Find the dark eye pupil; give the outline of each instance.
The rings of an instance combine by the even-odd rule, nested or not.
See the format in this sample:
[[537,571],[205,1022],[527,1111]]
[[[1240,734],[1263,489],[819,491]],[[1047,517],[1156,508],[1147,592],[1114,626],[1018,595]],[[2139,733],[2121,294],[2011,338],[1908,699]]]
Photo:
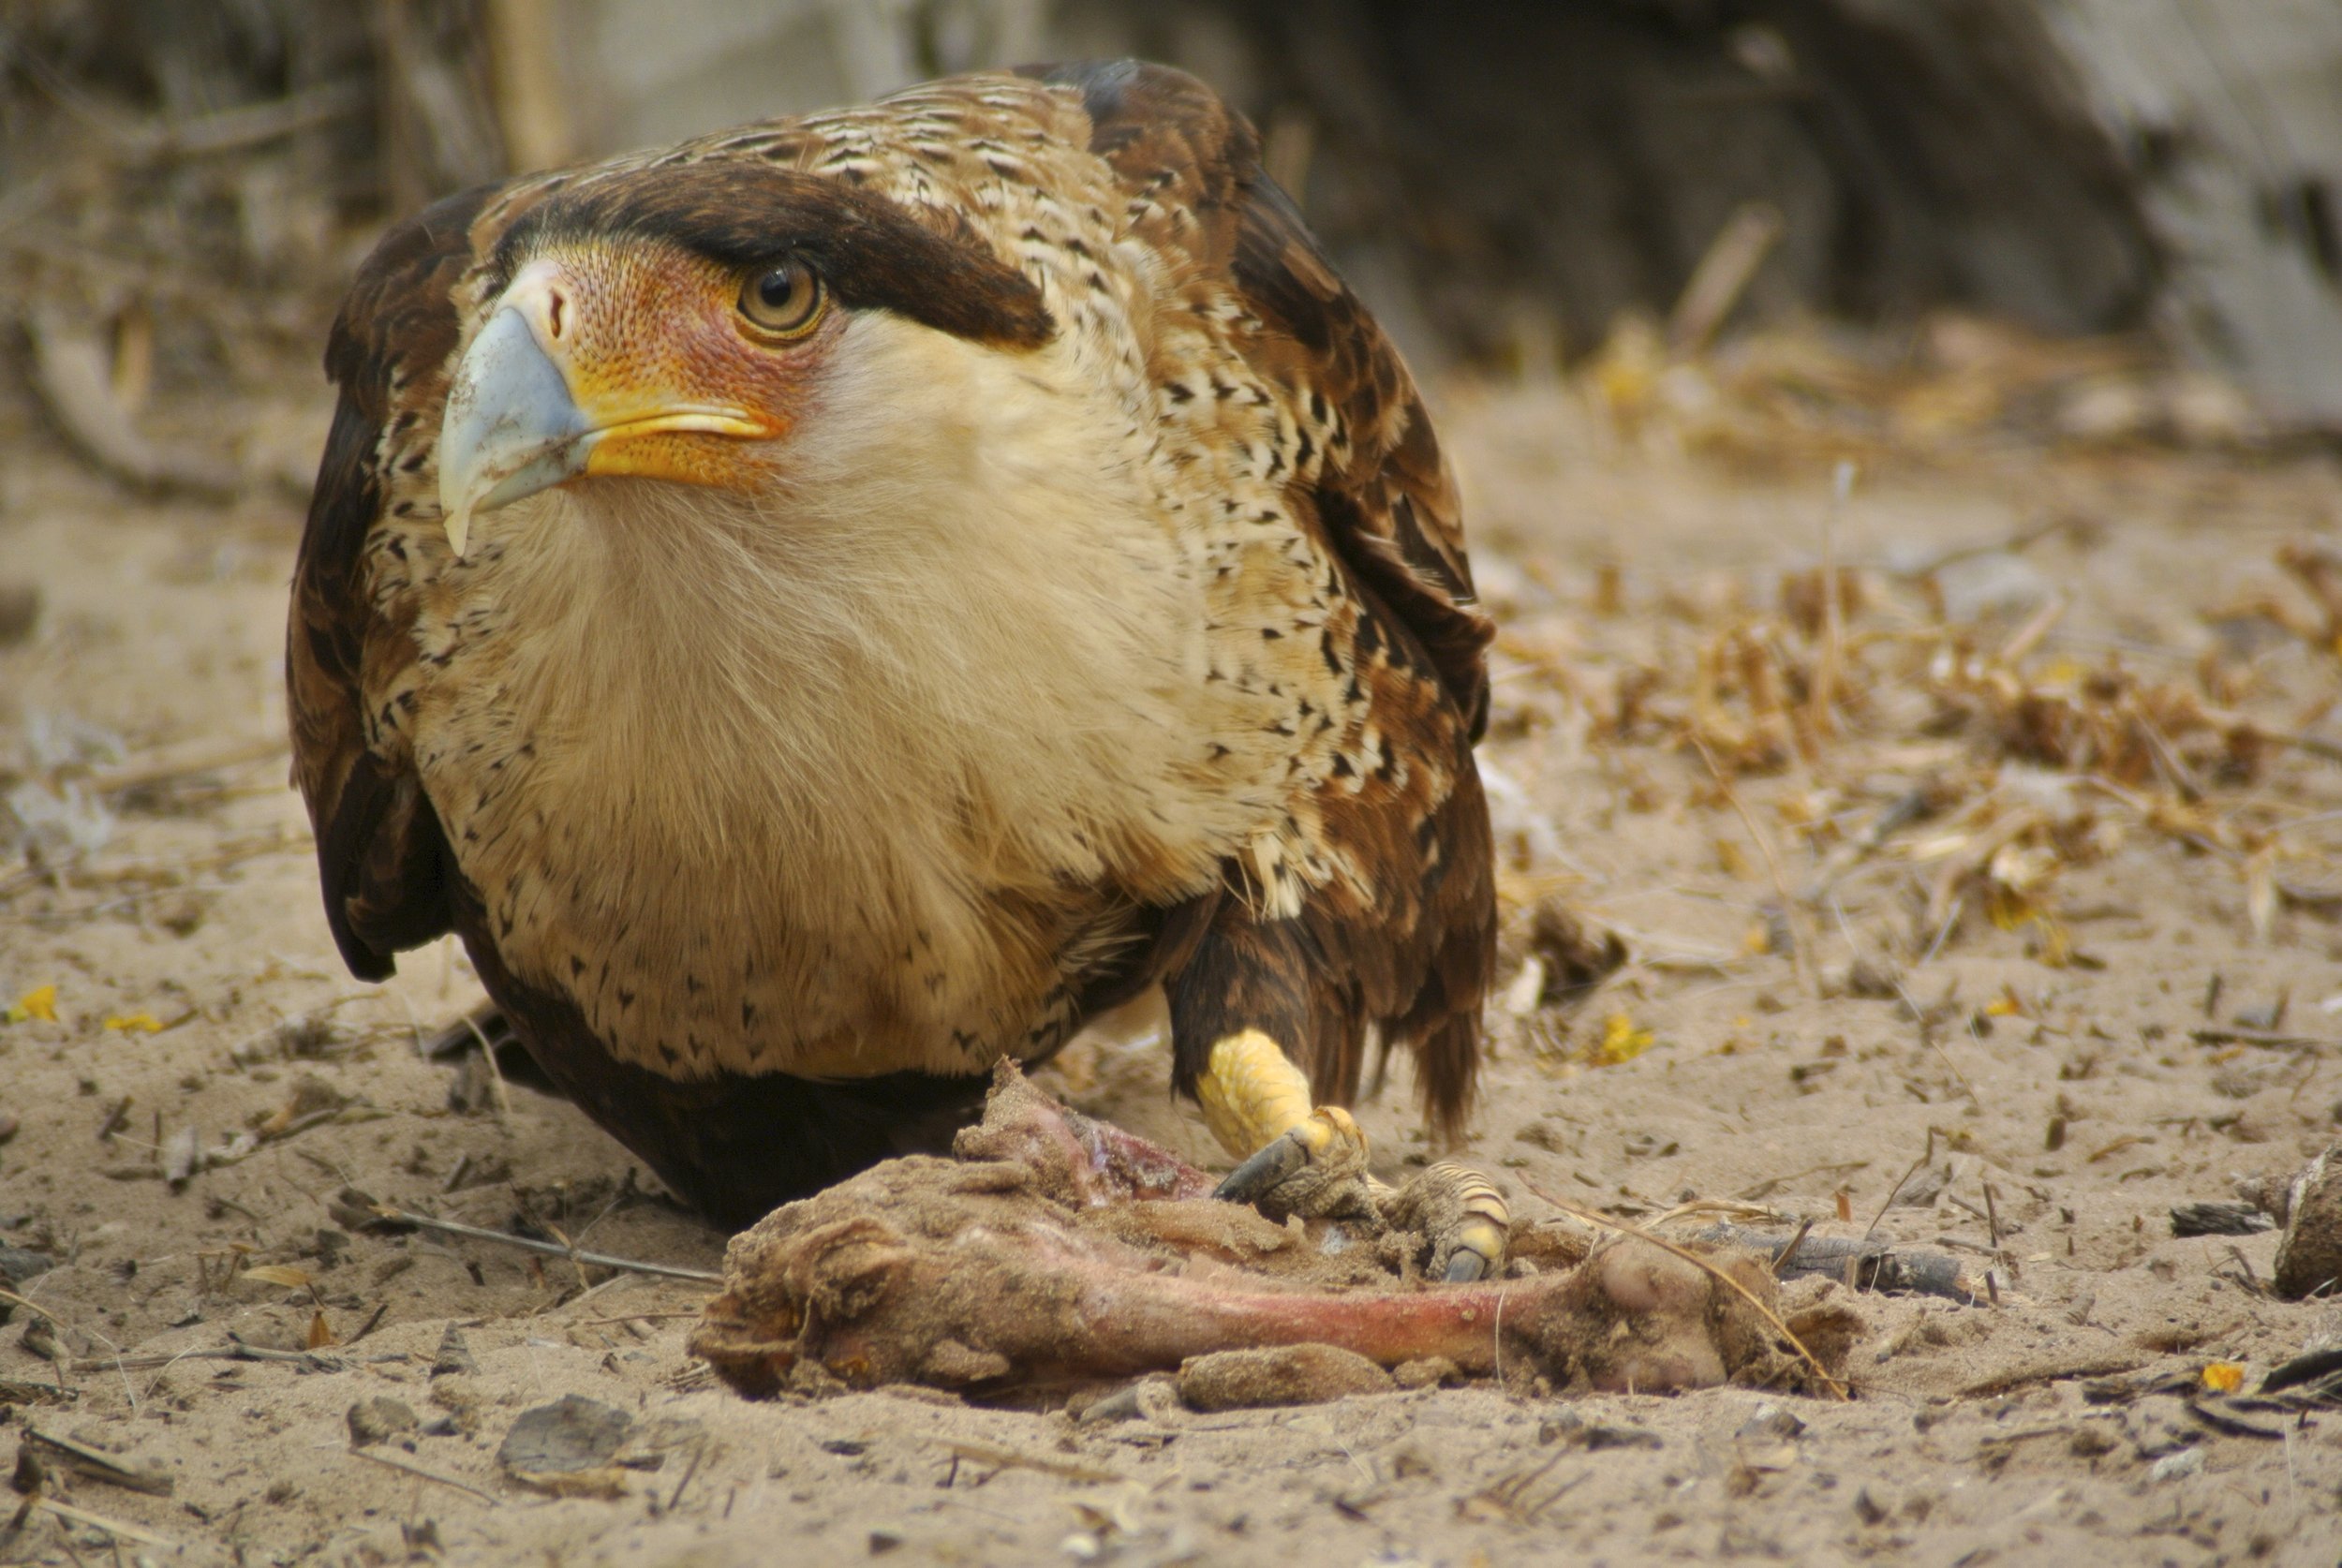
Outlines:
[[761,303],[769,308],[777,308],[791,303],[796,289],[797,274],[792,269],[778,269],[767,274],[761,279],[758,287]]

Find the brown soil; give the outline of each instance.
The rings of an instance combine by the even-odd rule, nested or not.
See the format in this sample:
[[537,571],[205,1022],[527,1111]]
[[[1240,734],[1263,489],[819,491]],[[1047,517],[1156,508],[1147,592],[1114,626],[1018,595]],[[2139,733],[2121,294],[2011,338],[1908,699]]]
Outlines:
[[[615,1255],[713,1269],[725,1238],[670,1206],[571,1108],[517,1087],[451,1109],[452,1072],[414,1045],[478,996],[452,948],[422,950],[379,989],[343,974],[319,916],[302,810],[283,784],[279,642],[299,504],[281,495],[223,510],[128,499],[19,421],[0,454],[0,583],[38,586],[38,624],[0,649],[0,792],[43,819],[40,865],[0,867],[0,1007],[53,984],[55,1014],[0,1026],[0,1242],[52,1258],[0,1338],[0,1380],[66,1386],[59,1404],[0,1384],[13,1421],[159,1462],[174,1484],[162,1497],[52,1470],[51,1498],[168,1543],[124,1542],[159,1561],[384,1562],[437,1547],[452,1560],[565,1562],[969,1561],[1646,1561],[1747,1554],[1798,1561],[2332,1562],[2342,1546],[2342,1415],[2219,1431],[2172,1392],[2091,1403],[2089,1380],[2243,1362],[2250,1379],[2342,1325],[2334,1307],[2264,1295],[2275,1237],[2172,1239],[2166,1213],[2323,1149],[2342,1100],[2335,907],[2321,897],[2342,778],[2319,742],[2342,678],[2322,608],[2275,560],[2342,527],[2342,486],[2332,460],[1986,443],[1874,464],[1835,510],[1823,460],[1691,459],[1666,427],[1626,441],[1573,393],[1455,389],[1446,397],[1490,598],[1506,617],[1494,739],[1514,909],[1485,1097],[1468,1149],[1536,1214],[1536,1190],[1632,1220],[1694,1196],[1756,1203],[1828,1235],[1879,1232],[1997,1263],[1998,1305],[1865,1295],[1849,1404],[1724,1389],[1666,1398],[1424,1387],[1287,1410],[1197,1412],[1158,1397],[1117,1423],[982,1408],[920,1390],[746,1402],[684,1354],[701,1286],[590,1270],[478,1240],[359,1232],[343,1190],[497,1229],[520,1221]],[[1040,1080],[1076,1103],[1213,1165],[1199,1122],[1167,1098],[1163,1047],[1139,1029],[1079,1043]],[[555,1497],[508,1479],[496,1456],[519,1413],[574,1393],[630,1413],[637,1442],[587,1494]],[[1556,896],[1624,935],[1631,960],[1589,998],[1518,978],[1539,899]],[[1402,1073],[1362,1118],[1391,1177],[1428,1158]],[[34,1511],[0,1552],[61,1564],[104,1551],[102,1527]],[[1861,584],[1833,626],[1812,573],[1824,541]],[[477,1370],[430,1375],[448,1325],[462,1325]],[[324,1358],[222,1359],[231,1339]]]

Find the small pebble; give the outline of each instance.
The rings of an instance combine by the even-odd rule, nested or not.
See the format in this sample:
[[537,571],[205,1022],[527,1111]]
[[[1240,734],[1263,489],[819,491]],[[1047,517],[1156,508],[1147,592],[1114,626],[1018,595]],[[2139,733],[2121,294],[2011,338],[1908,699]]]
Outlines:
[[2342,1145],[2322,1152],[2287,1184],[2281,1218],[2284,1226],[2271,1268],[2275,1294],[2286,1300],[2299,1300],[2327,1290],[2335,1279],[2342,1275]]
[[1323,1343],[1218,1352],[1189,1358],[1177,1376],[1178,1393],[1190,1407],[1207,1412],[1324,1402],[1354,1395],[1391,1392],[1396,1386],[1389,1374],[1369,1358],[1347,1350]]
[[376,1397],[352,1403],[346,1415],[352,1446],[361,1448],[390,1440],[417,1429],[420,1423],[414,1411],[403,1401],[391,1397]]
[[2151,1470],[2151,1480],[2159,1483],[2199,1474],[2203,1469],[2203,1451],[2199,1447],[2188,1447],[2166,1455],[2156,1461]]
[[515,1419],[497,1453],[498,1463],[508,1471],[536,1477],[594,1471],[609,1465],[635,1425],[631,1416],[618,1408],[571,1393],[556,1402],[528,1410]]
[[2069,1439],[2068,1449],[2076,1457],[2094,1458],[2112,1452],[2116,1445],[2114,1436],[2101,1425],[2085,1425],[2077,1429]]
[[1737,1430],[1736,1437],[1744,1442],[1764,1439],[1778,1441],[1793,1440],[1805,1430],[1805,1424],[1792,1413],[1780,1406],[1769,1403],[1759,1407]]
[[430,1374],[434,1377],[474,1373],[480,1370],[462,1330],[451,1324],[446,1327],[433,1359]]
[[1394,1369],[1392,1377],[1400,1388],[1412,1391],[1437,1387],[1461,1379],[1460,1371],[1452,1360],[1444,1356],[1430,1356],[1404,1362]]
[[38,622],[42,607],[42,591],[34,584],[0,583],[0,647],[29,640]]

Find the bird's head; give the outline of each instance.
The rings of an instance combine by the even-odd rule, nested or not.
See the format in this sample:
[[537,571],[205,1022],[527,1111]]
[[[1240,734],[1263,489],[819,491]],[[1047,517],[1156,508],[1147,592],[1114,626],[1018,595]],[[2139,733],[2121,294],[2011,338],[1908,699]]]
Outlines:
[[610,173],[551,195],[514,222],[497,247],[486,276],[480,326],[462,353],[447,394],[439,450],[439,489],[448,540],[460,558],[474,517],[555,485],[616,476],[754,491],[773,481],[860,312],[888,311],[960,338],[1008,350],[1040,346],[1055,330],[1036,287],[968,230],[842,182],[760,165],[654,167]]

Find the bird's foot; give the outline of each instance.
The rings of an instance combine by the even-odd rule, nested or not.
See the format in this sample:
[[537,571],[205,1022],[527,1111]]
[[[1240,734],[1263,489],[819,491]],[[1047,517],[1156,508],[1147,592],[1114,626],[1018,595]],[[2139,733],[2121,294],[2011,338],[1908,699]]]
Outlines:
[[1366,1173],[1366,1139],[1346,1110],[1313,1105],[1310,1081],[1276,1040],[1258,1028],[1247,1028],[1216,1041],[1195,1083],[1195,1093],[1207,1123],[1221,1145],[1242,1162],[1217,1189],[1219,1198],[1255,1204],[1274,1217],[1380,1219],[1374,1185]]
[[1272,1216],[1380,1220],[1424,1235],[1430,1245],[1429,1266],[1433,1276],[1462,1282],[1494,1274],[1505,1256],[1509,1214],[1505,1200],[1484,1175],[1447,1161],[1428,1169],[1397,1193],[1367,1173],[1367,1137],[1347,1110],[1312,1104],[1307,1077],[1267,1034],[1250,1028],[1216,1042],[1196,1087],[1207,1122],[1224,1147],[1246,1157],[1218,1187],[1216,1197],[1255,1205]]
[[1224,1200],[1256,1205],[1273,1215],[1298,1215],[1307,1218],[1381,1218],[1378,1195],[1386,1191],[1366,1173],[1366,1136],[1347,1111],[1334,1105],[1312,1108],[1311,1114],[1245,1159],[1218,1187],[1214,1195]]
[[1430,1166],[1389,1198],[1383,1210],[1394,1228],[1420,1233],[1429,1241],[1429,1272],[1454,1283],[1492,1277],[1505,1261],[1511,1219],[1506,1200],[1488,1176],[1467,1164],[1443,1161]]

